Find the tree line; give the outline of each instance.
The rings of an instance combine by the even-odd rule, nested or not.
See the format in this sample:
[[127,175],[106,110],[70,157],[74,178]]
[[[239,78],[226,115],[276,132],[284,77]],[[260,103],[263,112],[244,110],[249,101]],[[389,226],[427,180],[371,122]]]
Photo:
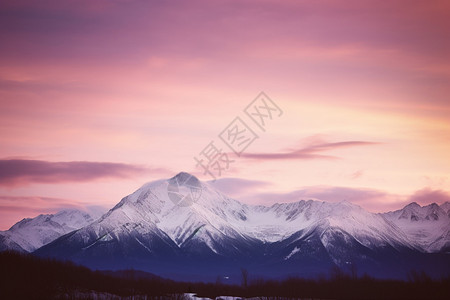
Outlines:
[[298,299],[303,298],[330,299],[450,299],[450,277],[433,280],[423,272],[417,271],[411,271],[408,275],[408,281],[375,279],[366,275],[359,277],[354,274],[345,272],[336,267],[331,270],[329,276],[317,279],[289,278],[282,280],[270,280],[262,278],[253,278],[246,269],[241,269],[242,279],[242,285],[223,284],[220,280],[213,283],[191,282],[178,282],[166,279],[136,270],[126,270],[118,272],[109,272],[93,271],[87,268],[68,261],[61,261],[39,258],[32,255],[13,252],[0,252],[0,299],[156,299],[183,299],[183,293],[194,293],[201,297],[215,298],[219,296],[230,295],[245,298],[276,299]]

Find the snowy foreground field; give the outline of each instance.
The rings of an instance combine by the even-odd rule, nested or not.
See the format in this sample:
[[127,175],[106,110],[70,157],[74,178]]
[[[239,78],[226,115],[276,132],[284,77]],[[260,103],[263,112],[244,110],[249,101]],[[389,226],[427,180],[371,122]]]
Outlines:
[[[105,300],[154,300],[152,299],[163,300],[167,299],[170,300],[270,300],[274,299],[278,300],[291,299],[293,298],[275,297],[252,297],[248,298],[229,296],[219,296],[214,298],[202,297],[198,297],[193,293],[189,293],[158,297],[150,297],[141,295],[137,295],[126,297],[119,297],[119,296],[106,293],[86,292],[81,292],[79,293],[70,295],[62,295],[60,299],[82,299]],[[300,300],[308,300],[312,298],[297,298]],[[313,299],[321,300],[317,298]]]
[[[185,300],[208,300],[212,298],[209,298],[197,297],[197,295],[193,293],[187,293],[183,295]],[[220,297],[216,297],[215,300],[240,300],[245,299],[241,297],[225,296],[218,296]],[[259,298],[248,298],[251,299],[261,299]]]

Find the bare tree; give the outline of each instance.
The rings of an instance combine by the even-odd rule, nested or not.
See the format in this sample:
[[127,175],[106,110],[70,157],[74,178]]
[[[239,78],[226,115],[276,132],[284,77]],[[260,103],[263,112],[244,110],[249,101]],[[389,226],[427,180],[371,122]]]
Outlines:
[[221,285],[222,283],[222,276],[220,275],[218,275],[216,279],[216,285]]
[[356,263],[353,261],[352,260],[350,267],[350,271],[352,279],[357,279],[358,277],[358,272]]
[[242,283],[242,287],[247,288],[248,284],[248,270],[244,268],[241,268]]

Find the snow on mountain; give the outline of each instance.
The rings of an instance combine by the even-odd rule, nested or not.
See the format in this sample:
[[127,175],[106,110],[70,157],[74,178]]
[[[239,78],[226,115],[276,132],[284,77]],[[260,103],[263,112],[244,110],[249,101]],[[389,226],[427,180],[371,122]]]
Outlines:
[[[412,268],[429,271],[438,276],[448,273],[449,256],[441,253],[431,256],[424,252],[426,241],[415,237],[425,225],[427,237],[432,240],[434,247],[426,248],[426,251],[441,251],[447,238],[429,230],[437,227],[448,234],[448,205],[423,207],[412,204],[402,210],[385,214],[370,213],[358,206],[347,202],[331,203],[311,200],[277,204],[269,206],[243,204],[217,191],[210,183],[201,182],[192,175],[183,172],[171,178],[148,183],[126,197],[100,218],[45,245],[34,252],[38,256],[68,259],[95,269],[117,269],[136,268],[174,279],[209,280],[219,274],[233,277],[238,283],[240,269],[245,266],[254,274],[267,275],[267,269],[273,277],[297,274],[304,276],[316,276],[337,265],[343,269],[356,266],[360,272],[382,277],[401,278]],[[61,224],[67,217],[53,218]],[[10,247],[16,246],[12,241]]]
[[430,252],[439,252],[449,247],[450,207],[448,202],[440,206],[433,204],[423,207],[413,202],[401,210],[382,214],[373,214],[350,202],[330,203],[310,200],[291,203],[275,204],[269,207],[258,205],[247,205],[230,198],[216,190],[211,184],[201,182],[192,175],[183,172],[170,179],[147,183],[130,195],[125,197],[112,209],[96,221],[88,214],[75,210],[65,210],[53,215],[41,215],[33,219],[24,219],[13,226],[10,230],[0,233],[0,248],[30,252],[49,243],[62,235],[81,228],[74,236],[82,236],[83,250],[106,241],[120,241],[132,233],[134,242],[146,251],[151,252],[152,244],[144,238],[152,234],[167,242],[167,237],[176,249],[186,247],[193,243],[201,244],[215,254],[222,254],[231,250],[223,245],[232,240],[266,244],[281,242],[296,234],[297,241],[314,231],[319,233],[320,242],[327,250],[333,241],[332,236],[344,233],[365,247],[372,249],[383,246],[404,247]]
[[448,201],[440,206],[435,203],[421,207],[421,206],[414,202],[409,204],[402,209],[395,211],[382,214],[385,218],[393,223],[401,229],[408,237],[413,242],[424,251],[429,252],[448,252],[450,249],[450,205]]
[[61,236],[72,231],[85,226],[93,222],[94,220],[88,213],[73,209],[66,209],[54,214],[42,214],[34,218],[27,218],[20,221],[11,227],[9,230],[0,232],[0,251],[7,250],[13,250],[27,252],[31,252],[51,242]]
[[[238,270],[245,265],[255,273],[266,274],[268,268],[274,276],[283,276],[286,272],[308,274],[328,271],[332,265],[347,267],[349,263],[358,264],[361,271],[377,274],[395,274],[402,276],[413,260],[423,263],[422,248],[392,221],[384,215],[370,213],[358,206],[347,202],[331,203],[311,200],[277,204],[271,206],[247,205],[230,198],[216,190],[211,184],[202,182],[187,173],[180,173],[172,178],[148,183],[124,198],[102,217],[88,225],[63,236],[35,251],[38,256],[70,259],[93,268],[108,269],[138,268],[176,279],[182,279],[195,273],[210,277]],[[434,217],[432,210],[426,215],[419,215],[426,220]],[[438,211],[438,218],[442,218]]]
[[[319,228],[322,232],[326,230],[337,229],[341,230],[349,234],[355,238],[363,245],[369,248],[387,244],[394,246],[399,244],[411,246],[406,236],[400,231],[387,222],[379,215],[370,213],[358,206],[348,202],[330,203],[310,200],[306,201],[301,201],[292,203],[276,204],[270,207],[254,206],[244,206],[244,218],[237,220],[236,224],[242,232],[266,242],[278,242],[290,236],[299,231],[314,228]],[[327,242],[324,237],[322,241],[326,247]]]
[[[291,203],[275,204],[270,207],[249,205],[243,204],[224,195],[216,190],[209,183],[198,183],[201,188],[201,194],[197,201],[186,207],[177,205],[169,200],[167,193],[167,181],[159,181],[159,182],[146,185],[122,201],[126,203],[127,211],[151,212],[151,216],[146,214],[156,225],[160,229],[170,236],[173,241],[179,246],[197,229],[203,226],[213,234],[254,239],[267,243],[280,242],[298,231],[314,227],[338,228],[357,238],[362,244],[370,248],[374,243],[377,245],[389,243],[394,244],[409,244],[408,238],[379,215],[370,213],[358,206],[348,202],[330,203],[310,200]],[[176,179],[182,176],[192,176],[186,173],[181,173],[174,178]]]
[[445,211],[443,212],[447,212],[446,213],[450,218],[450,202],[446,202],[444,203],[439,207]]
[[[347,202],[331,203],[310,200],[281,204],[275,204],[270,207],[247,205],[232,199],[215,190],[210,184],[200,182],[194,177],[186,173],[181,173],[171,179],[148,183],[130,195],[124,198],[112,209],[100,219],[77,233],[84,236],[86,241],[93,240],[93,244],[83,246],[88,247],[95,245],[101,236],[104,242],[108,239],[120,240],[132,231],[140,235],[136,240],[142,247],[150,251],[152,245],[146,243],[142,237],[152,231],[163,238],[167,235],[177,247],[183,247],[191,238],[204,244],[214,253],[220,253],[218,247],[224,240],[237,239],[267,243],[279,242],[302,230],[306,232],[319,228],[322,233],[328,230],[337,230],[345,232],[353,237],[364,246],[371,248],[387,245],[393,246],[404,245],[413,248],[406,235],[379,215],[370,213],[358,206]],[[187,180],[193,180],[198,194],[187,206],[175,202],[169,191],[173,183],[183,182]],[[327,247],[327,235],[321,235],[322,243]],[[185,185],[179,184],[180,190]],[[184,193],[190,193],[189,188]]]
[[[173,243],[172,247],[187,247],[187,242],[193,240],[197,243],[202,243],[215,253],[221,251],[226,242],[234,238],[252,240],[252,237],[241,233],[241,227],[232,225],[238,220],[243,217],[244,209],[240,203],[221,194],[205,184],[201,183],[194,177],[186,173],[181,173],[171,179],[157,181],[146,184],[132,194],[124,198],[113,208],[101,218],[88,226],[77,231],[71,239],[82,239],[82,249],[99,246],[102,242],[113,241],[119,242],[132,236],[134,242],[151,254],[155,245],[150,242],[155,236],[166,244]],[[183,205],[170,198],[169,190],[172,183],[178,181],[183,182],[187,177],[198,182],[198,190],[200,197],[188,205]],[[167,243],[167,237],[171,240]]]

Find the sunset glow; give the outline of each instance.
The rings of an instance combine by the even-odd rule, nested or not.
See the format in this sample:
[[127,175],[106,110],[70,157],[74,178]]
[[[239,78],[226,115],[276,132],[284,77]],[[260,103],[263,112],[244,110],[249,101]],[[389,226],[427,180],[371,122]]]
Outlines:
[[[374,212],[398,209],[408,202],[415,201],[421,204],[450,202],[450,2],[444,0],[420,1],[121,1],[5,1],[0,4],[0,229],[5,230],[21,219],[70,207],[107,210],[146,182],[171,177],[184,170],[205,181],[212,180],[196,164],[194,158],[213,140],[235,160],[214,184],[228,195],[247,203],[270,204],[308,199],[337,202],[347,200]],[[217,136],[238,115],[258,133],[258,138],[237,158]],[[264,133],[246,118],[243,110],[263,90],[284,113],[269,122]]]

